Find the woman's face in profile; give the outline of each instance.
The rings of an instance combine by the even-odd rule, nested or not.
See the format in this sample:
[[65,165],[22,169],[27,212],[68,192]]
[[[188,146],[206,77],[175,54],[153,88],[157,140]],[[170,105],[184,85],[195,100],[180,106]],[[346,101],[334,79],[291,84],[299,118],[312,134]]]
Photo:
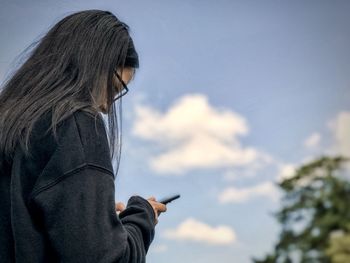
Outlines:
[[[123,72],[121,72],[121,69],[118,69],[117,72],[125,84],[128,84],[132,79],[135,71],[134,68],[128,67],[127,67],[123,69]],[[115,90],[114,96],[116,96],[117,93],[123,89],[123,86],[121,82],[119,81],[117,76],[115,74],[113,78],[113,83]],[[105,98],[99,106],[100,110],[105,114],[109,113],[108,112],[107,101],[105,92],[104,90],[102,97],[103,98]]]

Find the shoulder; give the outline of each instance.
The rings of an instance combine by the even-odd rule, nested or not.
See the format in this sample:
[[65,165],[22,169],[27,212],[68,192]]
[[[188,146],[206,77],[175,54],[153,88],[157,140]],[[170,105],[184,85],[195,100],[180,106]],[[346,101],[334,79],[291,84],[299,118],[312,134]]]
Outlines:
[[105,124],[102,115],[98,113],[94,114],[81,110],[77,110],[57,129],[58,136],[58,140],[60,151],[70,154],[73,151],[82,156],[84,164],[95,165],[96,167],[100,167],[114,171],[111,167],[110,151]]
[[94,136],[99,136],[99,138],[102,137],[100,138],[106,137],[106,127],[103,118],[100,113],[93,114],[82,110],[77,110],[79,111],[74,112],[71,118],[75,122],[77,130],[83,137],[82,136],[82,140],[87,138],[83,138],[85,134],[86,135],[91,135],[96,139],[98,139]]
[[102,116],[98,113],[99,114],[94,115],[88,112],[80,111],[74,112],[74,117],[77,131],[79,135],[80,142],[84,153],[86,163],[108,169],[111,171],[113,171],[111,164],[111,158],[106,126]]
[[32,146],[32,152],[37,160],[47,159],[47,164],[54,164],[60,173],[64,173],[86,164],[104,168],[113,173],[113,167],[111,162],[110,151],[106,130],[103,118],[99,112],[95,115],[85,111],[78,110],[57,124],[56,133],[57,137],[55,138],[51,129],[46,135],[46,130],[50,127],[52,118],[51,114],[46,114],[41,118],[33,129]]
[[[33,192],[37,192],[39,189],[43,189],[70,174],[74,174],[74,172],[86,167],[101,171],[110,175],[114,178],[113,166],[111,160],[107,136],[103,119],[101,115],[95,116],[89,113],[81,111],[76,111],[68,117],[57,126],[57,142],[53,138],[52,130],[47,136],[42,138],[41,142],[36,141],[34,146],[37,151],[40,147],[42,152],[36,152],[38,158],[44,158],[45,152],[50,155],[45,157],[47,161],[42,170],[34,187]],[[43,121],[44,127],[48,126],[45,120]],[[52,148],[49,154],[46,148]]]

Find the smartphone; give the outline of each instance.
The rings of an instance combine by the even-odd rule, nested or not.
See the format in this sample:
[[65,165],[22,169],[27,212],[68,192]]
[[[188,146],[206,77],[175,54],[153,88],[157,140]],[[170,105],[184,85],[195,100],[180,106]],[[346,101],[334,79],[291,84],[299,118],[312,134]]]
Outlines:
[[[181,196],[178,194],[176,195],[175,195],[165,198],[158,200],[157,202],[161,203],[165,205],[173,201],[174,200],[178,199]],[[162,213],[158,211],[158,216]]]
[[178,193],[177,195],[175,195],[165,198],[159,200],[158,202],[166,205],[167,204],[173,201],[174,200],[178,199],[180,196]]

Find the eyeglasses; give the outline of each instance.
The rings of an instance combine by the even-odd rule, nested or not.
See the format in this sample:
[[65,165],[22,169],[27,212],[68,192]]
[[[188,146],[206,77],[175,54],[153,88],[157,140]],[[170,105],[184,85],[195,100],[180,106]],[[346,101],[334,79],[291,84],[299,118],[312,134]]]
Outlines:
[[113,103],[120,98],[126,94],[129,90],[127,86],[123,80],[122,79],[116,71],[115,73],[118,79],[121,83],[123,87],[123,89],[122,90],[118,92],[117,96],[113,99]]

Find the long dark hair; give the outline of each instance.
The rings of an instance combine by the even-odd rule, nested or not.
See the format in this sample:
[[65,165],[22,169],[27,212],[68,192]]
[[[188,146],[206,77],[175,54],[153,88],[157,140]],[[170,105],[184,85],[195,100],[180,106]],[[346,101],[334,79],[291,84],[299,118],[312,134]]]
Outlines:
[[[114,103],[115,88],[113,84],[113,75],[116,69],[128,67],[138,68],[138,57],[132,40],[129,34],[129,27],[109,11],[95,10],[87,10],[68,15],[53,26],[46,35],[36,42],[27,59],[4,84],[0,96],[0,157],[8,161],[12,159],[17,143],[23,148],[26,155],[31,155],[29,151],[29,140],[32,129],[36,121],[47,112],[51,112],[52,120],[50,128],[57,140],[57,125],[76,111],[81,110],[93,113],[96,118],[99,113],[97,103],[101,98],[101,94],[105,94],[108,107],[108,130],[111,158],[114,159],[115,146],[118,145],[117,165],[118,171],[121,151],[121,98]],[[120,116],[117,117],[116,107]]]

